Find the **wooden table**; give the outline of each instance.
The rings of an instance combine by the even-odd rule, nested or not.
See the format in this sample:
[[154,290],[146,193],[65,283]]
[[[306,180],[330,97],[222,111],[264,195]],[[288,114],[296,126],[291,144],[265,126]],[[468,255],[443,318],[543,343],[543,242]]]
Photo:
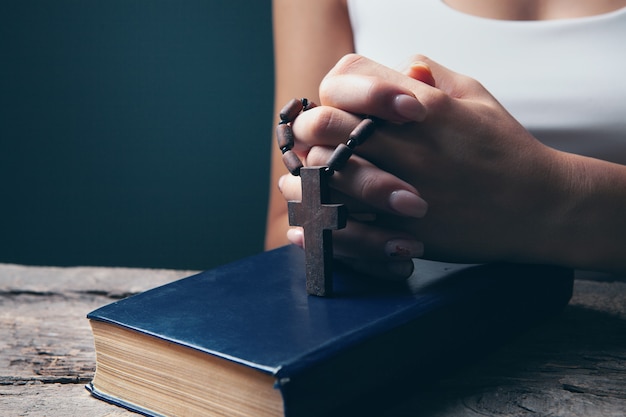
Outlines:
[[[425,416],[430,417],[467,416],[626,416],[626,279],[578,275],[573,299],[561,315],[520,336],[495,353],[427,388],[418,390],[405,401],[390,408],[389,417]],[[34,267],[0,264],[0,416],[44,416],[48,417],[89,416],[136,416],[129,412],[92,398],[83,387],[94,374],[95,360],[90,328],[85,316],[89,311],[114,300],[189,275],[192,271],[180,271],[114,268],[72,268]]]

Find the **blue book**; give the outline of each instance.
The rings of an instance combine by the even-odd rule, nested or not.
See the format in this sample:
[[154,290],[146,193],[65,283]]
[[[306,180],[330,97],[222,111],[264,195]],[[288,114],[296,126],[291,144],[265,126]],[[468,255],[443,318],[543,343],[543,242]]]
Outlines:
[[475,359],[541,320],[563,309],[572,295],[573,272],[558,267],[508,264],[469,265],[416,261],[416,274],[406,282],[387,283],[368,279],[348,270],[335,270],[333,298],[306,295],[303,252],[295,246],[287,246],[170,283],[102,307],[88,314],[94,336],[98,368],[88,388],[94,396],[150,416],[314,416],[379,414],[402,391],[419,389],[419,385]]

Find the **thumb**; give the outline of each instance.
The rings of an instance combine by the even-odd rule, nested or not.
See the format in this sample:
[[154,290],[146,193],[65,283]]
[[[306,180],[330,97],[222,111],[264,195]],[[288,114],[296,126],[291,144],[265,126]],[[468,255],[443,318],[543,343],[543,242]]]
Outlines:
[[432,73],[432,71],[429,65],[423,62],[419,61],[414,61],[402,73],[414,79],[420,81],[433,87],[436,87],[436,82]]

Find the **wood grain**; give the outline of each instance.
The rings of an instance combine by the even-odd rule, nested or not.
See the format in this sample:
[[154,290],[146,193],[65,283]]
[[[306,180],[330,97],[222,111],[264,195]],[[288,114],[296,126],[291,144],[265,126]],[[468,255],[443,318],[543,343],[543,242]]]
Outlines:
[[[626,408],[626,280],[583,276],[576,280],[574,297],[562,314],[518,337],[493,354],[429,386],[404,386],[405,396],[384,415],[389,417],[510,416],[518,417],[535,416],[624,416]],[[0,265],[0,416],[15,416],[112,416],[117,417],[137,415],[90,397],[84,387],[94,374],[95,360],[90,329],[85,316],[88,312],[121,297],[138,292],[190,275],[193,271],[175,271],[117,268],[55,268]]]
[[14,265],[0,265],[0,385],[0,416],[112,416],[137,415],[92,398],[83,386],[92,379],[95,368],[95,357],[90,328],[85,316],[91,310],[125,296],[142,291],[191,274],[189,271],[147,270],[120,268],[61,268],[29,267]]

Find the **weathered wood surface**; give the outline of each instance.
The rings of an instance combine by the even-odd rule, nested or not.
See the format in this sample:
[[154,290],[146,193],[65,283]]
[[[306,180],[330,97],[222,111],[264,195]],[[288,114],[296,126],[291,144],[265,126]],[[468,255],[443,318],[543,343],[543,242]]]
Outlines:
[[192,274],[184,271],[148,270],[120,268],[63,268],[29,267],[14,265],[0,265],[0,417],[23,416],[133,416],[137,415],[92,398],[83,386],[92,379],[95,368],[95,357],[90,328],[85,316],[91,310],[125,296]]
[[416,395],[390,415],[397,416],[418,416],[417,409],[424,413],[419,416],[438,417],[462,416],[466,417],[495,416],[528,417],[533,416],[626,417],[626,282],[604,282],[576,280],[574,297],[562,314],[520,336],[494,354]]
[[[431,386],[419,388],[404,402],[391,406],[386,416],[394,417],[505,416],[610,416],[626,416],[626,279],[587,278],[576,280],[575,294],[570,304],[561,315],[521,336],[487,358]],[[123,417],[137,415],[92,398],[83,387],[93,376],[95,361],[90,328],[85,316],[88,312],[115,299],[150,288],[190,274],[190,271],[177,271],[112,268],[55,268],[0,265],[0,416],[44,416],[48,417],[87,416]]]

